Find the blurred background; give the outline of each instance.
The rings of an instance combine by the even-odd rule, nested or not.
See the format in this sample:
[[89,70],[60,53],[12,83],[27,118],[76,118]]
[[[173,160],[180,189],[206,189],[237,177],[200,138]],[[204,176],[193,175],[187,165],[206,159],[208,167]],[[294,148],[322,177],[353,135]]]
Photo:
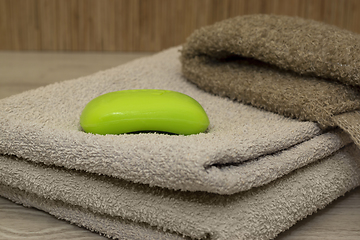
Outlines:
[[190,34],[196,29],[223,19],[240,15],[260,13],[296,16],[326,22],[355,32],[360,33],[360,0],[354,0],[0,0],[0,50],[71,51],[141,51],[150,52],[159,51],[183,43]]

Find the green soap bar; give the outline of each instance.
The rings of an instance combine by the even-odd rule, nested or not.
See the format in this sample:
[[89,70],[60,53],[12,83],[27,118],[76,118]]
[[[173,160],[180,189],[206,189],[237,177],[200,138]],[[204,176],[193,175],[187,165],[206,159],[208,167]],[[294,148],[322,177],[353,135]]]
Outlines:
[[209,124],[208,116],[200,104],[192,98],[184,94],[178,92],[166,90],[144,89],[138,90],[127,90],[112,92],[102,95],[90,101],[84,109],[80,117],[80,124],[85,132],[97,134],[119,134],[143,131],[155,131],[186,135],[195,134],[205,131]]

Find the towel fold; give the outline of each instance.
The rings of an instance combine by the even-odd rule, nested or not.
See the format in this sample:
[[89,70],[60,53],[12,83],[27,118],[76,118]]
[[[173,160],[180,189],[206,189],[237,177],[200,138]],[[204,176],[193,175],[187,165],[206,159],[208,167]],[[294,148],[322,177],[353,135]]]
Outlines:
[[356,144],[360,145],[360,120],[359,116],[360,102],[360,44],[360,35],[315,21],[293,17],[270,15],[249,15],[229,19],[197,30],[189,37],[183,49],[181,58],[184,75],[199,87],[207,91],[290,117],[317,122],[324,128],[338,126],[348,132]]
[[89,230],[100,234],[111,239],[130,240],[174,240],[189,239],[178,234],[162,231],[145,223],[126,220],[120,217],[113,217],[107,214],[99,214],[82,207],[69,204],[65,202],[44,198],[34,194],[4,185],[0,184],[0,195],[16,203],[24,205],[26,207],[32,207],[46,212],[58,218],[88,229]]
[[[181,75],[180,48],[176,47],[147,58],[140,59],[127,64],[86,77],[54,84],[0,100],[0,195],[19,203],[41,209],[53,215],[108,236],[123,239],[271,239],[294,224],[360,184],[359,151],[345,132],[339,129],[323,130],[317,123],[294,120],[204,92],[188,81]],[[206,133],[184,136],[149,133],[114,135],[97,135],[85,133],[79,125],[79,118],[82,110],[88,101],[104,93],[118,90],[152,88],[173,90],[187,94],[195,99],[202,105],[209,116],[210,126]]]
[[117,237],[121,239],[178,239],[183,236],[198,239],[216,239],[220,240],[235,239],[271,239],[281,232],[287,229],[301,219],[324,207],[333,200],[360,184],[360,150],[353,145],[349,145],[331,156],[308,165],[270,183],[264,186],[231,195],[223,195],[201,192],[184,192],[132,183],[119,179],[60,168],[31,163],[14,157],[0,156],[0,195],[29,206],[33,206],[48,212],[53,215],[98,232],[105,234],[109,237]]

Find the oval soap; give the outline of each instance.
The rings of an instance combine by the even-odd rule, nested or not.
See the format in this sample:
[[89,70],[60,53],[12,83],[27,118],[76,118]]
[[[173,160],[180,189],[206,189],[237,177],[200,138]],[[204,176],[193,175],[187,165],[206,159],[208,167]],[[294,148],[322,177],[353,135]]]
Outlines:
[[187,95],[175,91],[151,89],[140,89],[136,90],[127,90],[112,92],[102,95],[90,101],[85,107],[80,117],[80,124],[85,132],[97,134],[118,134],[147,131],[164,132],[186,135],[195,134],[203,132],[207,129],[209,122],[208,116],[201,105],[195,100]]

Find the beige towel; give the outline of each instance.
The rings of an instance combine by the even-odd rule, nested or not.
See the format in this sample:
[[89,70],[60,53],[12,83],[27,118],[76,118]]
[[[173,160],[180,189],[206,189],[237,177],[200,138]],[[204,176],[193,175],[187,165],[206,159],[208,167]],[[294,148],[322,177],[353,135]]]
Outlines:
[[[350,144],[351,140],[341,130],[323,131],[316,123],[293,120],[203,92],[183,78],[179,58],[179,48],[173,48],[151,57],[142,59],[86,77],[55,84],[20,94],[0,101],[0,195],[27,206],[34,206],[58,217],[112,237],[123,239],[178,239],[184,237],[206,239],[270,239],[313,212],[360,184],[359,173],[359,151]],[[158,88],[179,91],[192,96],[202,104],[209,116],[211,124],[207,132],[198,135],[182,136],[151,133],[102,136],[84,133],[79,126],[79,116],[86,103],[96,96],[107,92],[133,88]]]
[[[342,131],[323,132],[316,123],[293,120],[203,92],[183,78],[179,58],[179,48],[173,48],[148,58],[144,58],[116,68],[78,79],[54,84],[7,98],[0,101],[0,154],[12,155],[32,161],[106,175],[155,186],[192,191],[205,191],[223,194],[230,194],[249,189],[255,186],[260,186],[309,163],[328,156],[351,141]],[[91,99],[107,92],[136,88],[155,88],[173,90],[188,94],[201,103],[210,118],[210,126],[207,133],[187,136],[156,134],[94,135],[83,132],[79,124],[79,119],[82,109]]]
[[344,148],[332,156],[308,165],[270,183],[264,186],[231,195],[223,195],[201,192],[187,192],[177,191],[133,183],[109,177],[61,168],[36,164],[12,157],[0,157],[0,195],[27,206],[32,206],[48,212],[57,217],[98,232],[110,237],[129,240],[144,239],[179,239],[183,236],[195,239],[229,240],[246,239],[271,239],[281,232],[287,229],[301,219],[324,207],[338,197],[355,187],[360,185],[360,150],[352,145]]

